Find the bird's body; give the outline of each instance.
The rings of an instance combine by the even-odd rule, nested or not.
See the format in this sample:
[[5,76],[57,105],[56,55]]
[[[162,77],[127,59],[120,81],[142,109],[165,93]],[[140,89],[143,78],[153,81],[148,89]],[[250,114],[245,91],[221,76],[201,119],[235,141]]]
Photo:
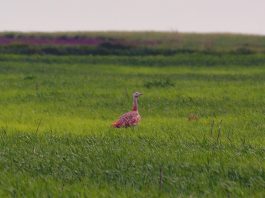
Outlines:
[[128,112],[124,114],[116,121],[111,125],[116,128],[127,127],[135,126],[140,122],[141,118],[141,117],[138,111],[138,97],[143,94],[137,92],[133,94],[133,106],[132,111]]
[[117,128],[126,127],[135,126],[140,122],[141,118],[138,112],[139,111],[131,111],[129,112],[128,112],[122,115],[117,121],[113,123],[113,126]]

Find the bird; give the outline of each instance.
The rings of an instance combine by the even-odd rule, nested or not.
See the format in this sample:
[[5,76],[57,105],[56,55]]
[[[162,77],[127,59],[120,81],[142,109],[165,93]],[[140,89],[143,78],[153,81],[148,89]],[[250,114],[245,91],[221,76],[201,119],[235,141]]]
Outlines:
[[138,111],[138,98],[143,94],[138,92],[134,92],[136,93],[133,93],[133,102],[132,111],[128,112],[124,114],[116,121],[112,123],[112,126],[115,128],[119,128],[123,127],[127,128],[128,127],[135,126],[140,122],[141,118],[141,117]]

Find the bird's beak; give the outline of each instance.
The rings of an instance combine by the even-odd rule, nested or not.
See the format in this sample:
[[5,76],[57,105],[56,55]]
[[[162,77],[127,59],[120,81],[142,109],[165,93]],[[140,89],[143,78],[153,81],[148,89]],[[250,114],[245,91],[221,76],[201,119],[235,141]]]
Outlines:
[[139,93],[139,95],[144,95],[141,93]]

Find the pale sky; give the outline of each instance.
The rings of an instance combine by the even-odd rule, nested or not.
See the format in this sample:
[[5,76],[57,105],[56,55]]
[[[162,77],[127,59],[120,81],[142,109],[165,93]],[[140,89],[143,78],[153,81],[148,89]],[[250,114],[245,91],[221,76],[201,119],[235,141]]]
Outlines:
[[0,31],[91,31],[102,30],[107,31],[111,30],[142,31],[146,30],[155,31],[203,32],[230,32],[256,34],[261,34],[265,35],[265,0],[0,0]]

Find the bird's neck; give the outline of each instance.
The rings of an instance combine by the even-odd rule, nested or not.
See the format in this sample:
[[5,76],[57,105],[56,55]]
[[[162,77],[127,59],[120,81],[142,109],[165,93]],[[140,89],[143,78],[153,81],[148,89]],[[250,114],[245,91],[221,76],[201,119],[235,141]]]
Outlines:
[[133,99],[133,104],[132,111],[138,111],[138,99],[139,98],[135,97]]

